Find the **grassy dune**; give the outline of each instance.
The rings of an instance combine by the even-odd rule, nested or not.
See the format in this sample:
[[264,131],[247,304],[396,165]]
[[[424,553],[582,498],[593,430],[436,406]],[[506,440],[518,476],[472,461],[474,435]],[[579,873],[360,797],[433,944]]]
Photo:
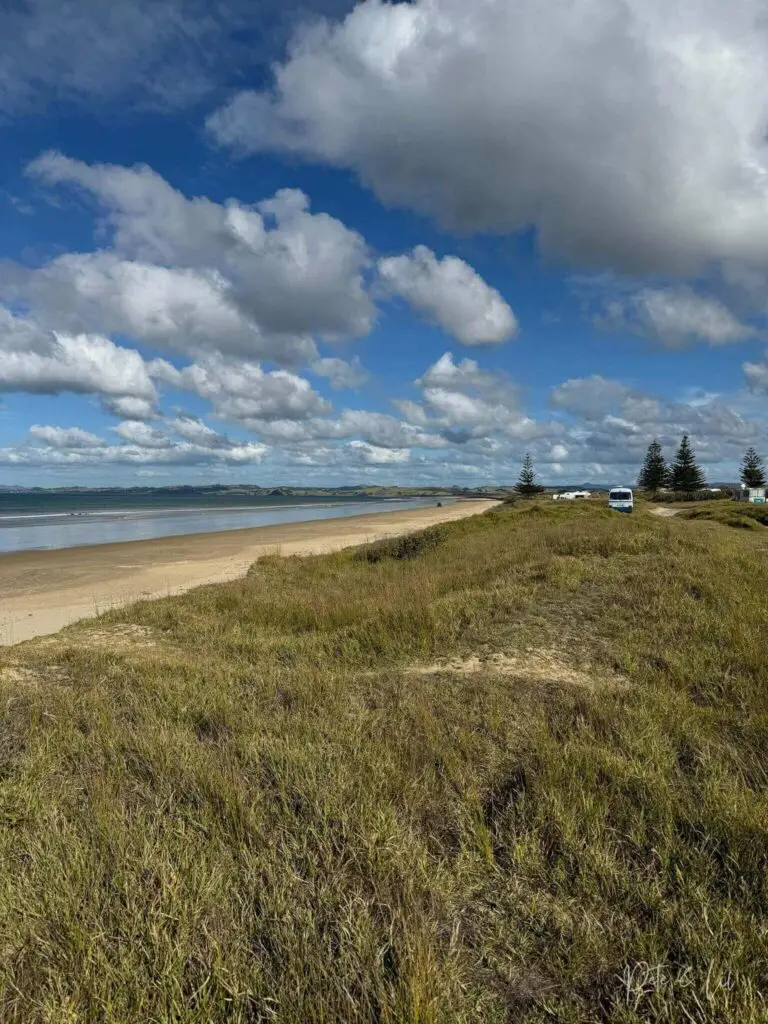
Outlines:
[[406,540],[320,558],[260,561],[244,580],[130,608],[0,655],[0,1020],[24,1022],[491,1022],[765,1022],[768,1018],[768,532],[638,514],[626,518],[591,505],[563,507],[543,503],[498,510]]
[[742,529],[759,529],[768,525],[768,506],[744,502],[721,501],[694,504],[682,510],[683,518],[707,520]]

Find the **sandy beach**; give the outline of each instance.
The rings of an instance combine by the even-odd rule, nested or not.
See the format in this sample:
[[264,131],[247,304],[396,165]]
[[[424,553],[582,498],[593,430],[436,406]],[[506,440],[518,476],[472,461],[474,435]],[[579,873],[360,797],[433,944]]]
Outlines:
[[15,644],[34,637],[54,633],[68,624],[137,600],[178,594],[200,585],[226,581],[244,574],[250,565],[263,554],[300,555],[320,554],[420,529],[437,523],[455,520],[485,511],[497,503],[493,501],[471,500],[445,506],[290,524],[58,550],[18,552],[0,555],[0,645]]

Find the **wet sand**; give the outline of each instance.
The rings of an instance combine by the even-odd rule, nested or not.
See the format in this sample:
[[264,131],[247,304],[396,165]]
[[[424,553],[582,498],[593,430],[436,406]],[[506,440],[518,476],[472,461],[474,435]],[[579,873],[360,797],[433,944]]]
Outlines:
[[254,561],[265,554],[298,555],[321,554],[477,514],[494,506],[496,501],[472,500],[445,506],[245,529],[58,550],[28,551],[0,555],[0,644],[7,645],[56,632],[67,624],[137,600],[178,594],[200,585],[226,581],[243,575]]

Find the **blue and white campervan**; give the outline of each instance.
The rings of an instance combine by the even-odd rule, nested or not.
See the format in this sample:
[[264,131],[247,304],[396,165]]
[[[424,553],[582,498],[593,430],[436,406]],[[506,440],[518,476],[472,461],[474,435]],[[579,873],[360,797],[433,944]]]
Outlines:
[[623,512],[632,513],[634,505],[633,494],[632,490],[624,487],[610,489],[608,497],[608,502],[609,508]]

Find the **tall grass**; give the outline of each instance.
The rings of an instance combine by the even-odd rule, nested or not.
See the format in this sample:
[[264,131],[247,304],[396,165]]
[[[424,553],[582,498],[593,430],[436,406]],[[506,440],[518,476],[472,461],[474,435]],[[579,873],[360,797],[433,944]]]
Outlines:
[[768,797],[768,597],[764,536],[697,522],[616,516],[601,508],[526,504],[443,527],[428,539],[308,559],[263,559],[240,581],[134,607],[5,653],[0,661],[0,1020],[26,1022],[507,1022],[761,1022],[768,1019]]

